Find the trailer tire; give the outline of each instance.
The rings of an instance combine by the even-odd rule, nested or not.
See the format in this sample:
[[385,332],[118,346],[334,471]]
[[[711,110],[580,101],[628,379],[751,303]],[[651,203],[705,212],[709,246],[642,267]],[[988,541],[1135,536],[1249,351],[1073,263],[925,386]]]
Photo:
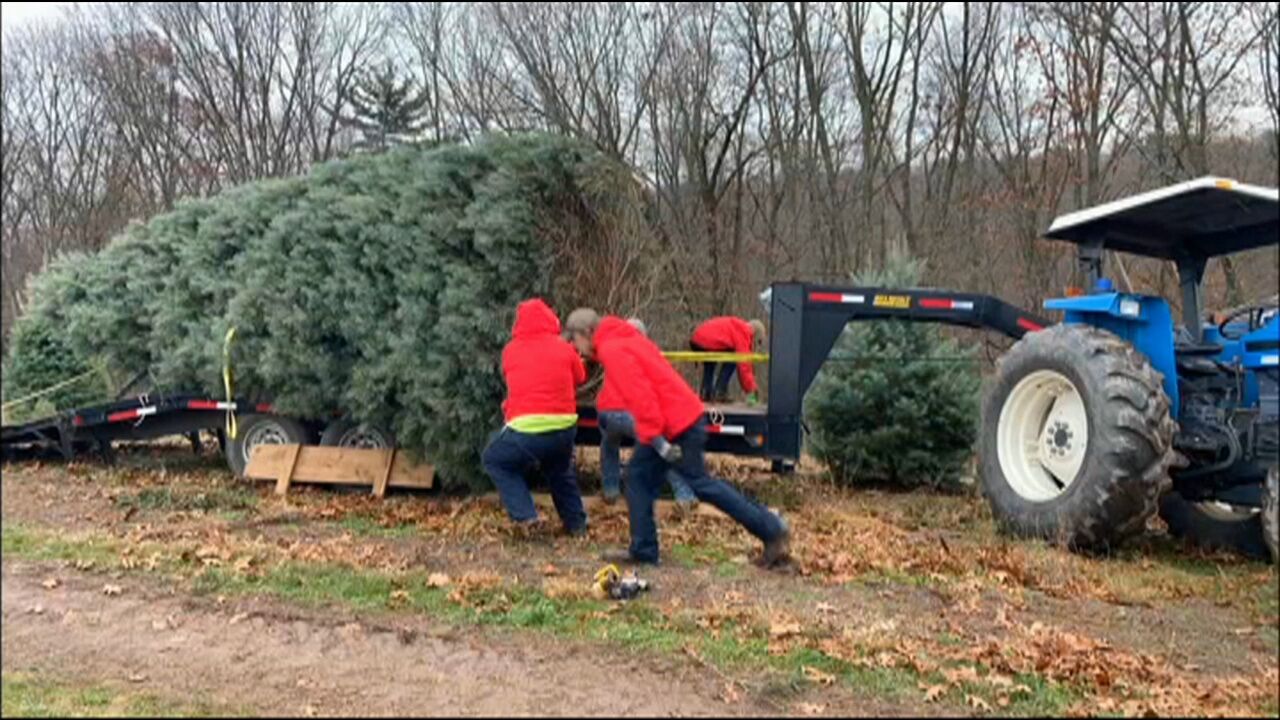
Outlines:
[[360,423],[350,419],[339,419],[330,423],[324,430],[320,437],[319,444],[324,446],[384,449],[394,448],[396,444],[394,436],[390,431],[380,426]]
[[1142,530],[1156,510],[1158,499],[1171,483],[1167,470],[1176,457],[1171,445],[1175,427],[1160,377],[1146,358],[1116,334],[1084,325],[1059,325],[1025,335],[1000,361],[983,403],[980,449],[982,487],[1001,531],[1019,536],[1045,539],[1072,549],[1091,552],[1108,551]]
[[1269,557],[1269,550],[1264,539],[1265,529],[1262,512],[1252,508],[1238,508],[1208,501],[1204,502],[1189,501],[1174,490],[1161,497],[1159,514],[1168,526],[1169,534],[1201,549],[1232,551],[1249,558],[1262,559]]
[[270,414],[248,414],[239,417],[236,437],[227,439],[225,456],[229,467],[237,477],[244,477],[252,448],[259,444],[309,444],[310,434],[300,422],[291,418]]
[[1264,542],[1267,546],[1273,563],[1280,564],[1280,464],[1273,463],[1270,468],[1265,481],[1261,516]]

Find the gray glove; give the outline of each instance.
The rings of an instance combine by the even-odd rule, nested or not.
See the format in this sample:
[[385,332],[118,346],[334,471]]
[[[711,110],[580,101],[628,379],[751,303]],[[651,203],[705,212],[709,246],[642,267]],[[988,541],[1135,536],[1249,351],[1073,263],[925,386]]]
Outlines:
[[682,458],[682,449],[677,445],[673,445],[660,435],[651,442],[651,446],[663,460],[670,464],[678,464]]

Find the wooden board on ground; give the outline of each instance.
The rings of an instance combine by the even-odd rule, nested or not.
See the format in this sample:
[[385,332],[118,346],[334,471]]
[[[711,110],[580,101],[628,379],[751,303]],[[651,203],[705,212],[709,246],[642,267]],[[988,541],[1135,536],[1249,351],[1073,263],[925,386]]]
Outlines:
[[254,450],[245,473],[251,479],[276,481],[276,494],[285,494],[292,483],[336,484],[341,485],[369,485],[375,496],[382,497],[388,487],[428,489],[434,485],[434,470],[433,466],[414,463],[403,451],[391,449],[370,449],[301,445],[257,445]]

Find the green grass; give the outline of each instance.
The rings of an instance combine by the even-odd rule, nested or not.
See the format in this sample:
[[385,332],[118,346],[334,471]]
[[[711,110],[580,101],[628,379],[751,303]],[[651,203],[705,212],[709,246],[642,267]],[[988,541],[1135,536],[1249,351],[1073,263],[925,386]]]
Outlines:
[[47,678],[6,672],[3,676],[2,715],[6,717],[221,717],[236,714],[207,702],[170,700],[149,693],[135,692],[102,684],[88,685],[59,682]]
[[100,538],[90,537],[63,536],[6,522],[0,530],[0,550],[6,556],[38,561],[62,561],[88,563],[97,565],[114,564],[118,558],[118,550],[114,542]]
[[335,524],[341,528],[359,537],[368,537],[394,539],[414,536],[418,531],[415,525],[405,524],[389,527],[381,526],[375,519],[361,515],[353,515],[344,518]]
[[257,496],[246,490],[221,488],[205,491],[184,490],[167,487],[146,488],[135,494],[127,494],[119,496],[115,499],[116,504],[125,508],[136,508],[140,510],[189,511],[217,512],[222,511],[242,511],[254,508],[257,502]]

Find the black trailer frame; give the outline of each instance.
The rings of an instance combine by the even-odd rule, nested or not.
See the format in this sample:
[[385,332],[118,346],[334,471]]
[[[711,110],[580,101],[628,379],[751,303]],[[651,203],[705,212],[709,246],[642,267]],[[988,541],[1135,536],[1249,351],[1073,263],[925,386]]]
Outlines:
[[[771,459],[775,472],[791,468],[800,458],[803,442],[803,398],[845,326],[854,321],[895,320],[938,323],[996,331],[1015,339],[1049,325],[1048,321],[991,296],[921,288],[845,287],[788,282],[772,284],[767,407],[709,405],[707,451]],[[110,459],[113,440],[143,440],[172,435],[191,435],[202,430],[216,431],[225,444],[221,431],[227,411],[272,413],[270,404],[212,400],[195,394],[149,395],[68,411],[34,422],[0,429],[0,442],[6,459],[30,453],[56,451],[68,460],[79,453],[96,450]],[[578,444],[597,445],[601,440],[594,406],[580,406]]]

